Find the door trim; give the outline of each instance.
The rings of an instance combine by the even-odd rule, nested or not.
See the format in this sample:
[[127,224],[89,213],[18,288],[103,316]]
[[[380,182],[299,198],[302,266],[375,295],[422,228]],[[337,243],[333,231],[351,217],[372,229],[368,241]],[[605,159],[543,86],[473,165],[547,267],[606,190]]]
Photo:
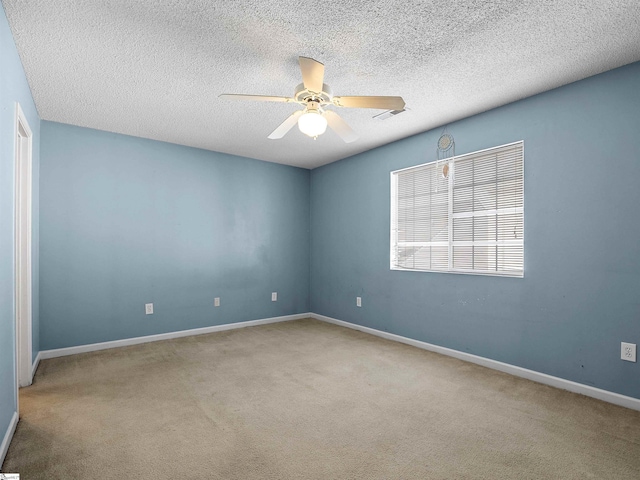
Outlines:
[[[16,347],[16,376],[18,387],[29,386],[32,382],[32,132],[19,103],[16,103],[15,129],[14,200],[14,257],[15,291]],[[16,397],[16,405],[19,403]]]

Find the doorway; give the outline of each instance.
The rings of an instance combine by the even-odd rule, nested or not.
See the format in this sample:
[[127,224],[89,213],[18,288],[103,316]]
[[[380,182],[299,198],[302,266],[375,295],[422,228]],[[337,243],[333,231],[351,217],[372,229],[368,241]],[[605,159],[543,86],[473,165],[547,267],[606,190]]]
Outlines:
[[31,385],[32,381],[32,254],[31,246],[32,242],[32,133],[20,105],[16,102],[15,169],[14,200],[15,210],[14,214],[15,222],[14,226],[15,242],[15,305],[16,327],[16,354],[17,382],[19,387]]

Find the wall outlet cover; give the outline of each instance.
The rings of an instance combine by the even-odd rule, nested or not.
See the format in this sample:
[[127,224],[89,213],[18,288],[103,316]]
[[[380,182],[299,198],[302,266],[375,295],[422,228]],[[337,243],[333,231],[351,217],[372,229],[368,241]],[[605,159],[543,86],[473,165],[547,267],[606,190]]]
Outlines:
[[621,359],[627,361],[636,362],[636,344],[621,342]]
[[357,307],[361,307],[362,305],[362,298],[360,297],[356,297],[356,305]]
[[220,297],[215,297],[214,300],[214,305],[215,307],[219,307],[220,305]]
[[145,313],[148,315],[153,314],[153,303],[147,303],[149,304],[145,304]]
[[277,301],[277,294],[278,296],[277,292],[272,292],[271,296],[271,300],[274,302]]

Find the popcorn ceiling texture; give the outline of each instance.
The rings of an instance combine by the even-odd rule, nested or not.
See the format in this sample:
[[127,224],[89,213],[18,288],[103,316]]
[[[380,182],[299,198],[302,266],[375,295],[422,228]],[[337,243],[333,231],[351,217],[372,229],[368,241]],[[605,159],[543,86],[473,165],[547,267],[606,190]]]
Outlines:
[[[313,168],[574,81],[640,60],[640,2],[636,0],[430,0],[311,2],[283,0],[219,1],[72,1],[2,0],[41,119],[49,120],[191,146],[307,168]],[[292,104],[242,102],[218,98],[223,92],[290,96],[301,79],[296,57],[309,56],[326,64],[325,80],[337,95],[402,95],[411,111],[382,122],[371,118],[381,110],[335,108],[360,136],[358,141],[346,145],[331,131],[313,141],[294,128],[281,140],[269,140],[266,136],[299,106]]]

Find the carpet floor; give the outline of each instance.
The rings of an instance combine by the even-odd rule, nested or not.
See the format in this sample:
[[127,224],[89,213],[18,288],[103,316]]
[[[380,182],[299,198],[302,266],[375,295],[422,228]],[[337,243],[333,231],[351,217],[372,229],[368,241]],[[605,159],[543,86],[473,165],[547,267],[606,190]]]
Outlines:
[[444,479],[640,479],[640,413],[356,331],[309,319],[241,329],[41,361],[33,385],[20,390],[20,420],[2,471],[20,473],[22,479]]

